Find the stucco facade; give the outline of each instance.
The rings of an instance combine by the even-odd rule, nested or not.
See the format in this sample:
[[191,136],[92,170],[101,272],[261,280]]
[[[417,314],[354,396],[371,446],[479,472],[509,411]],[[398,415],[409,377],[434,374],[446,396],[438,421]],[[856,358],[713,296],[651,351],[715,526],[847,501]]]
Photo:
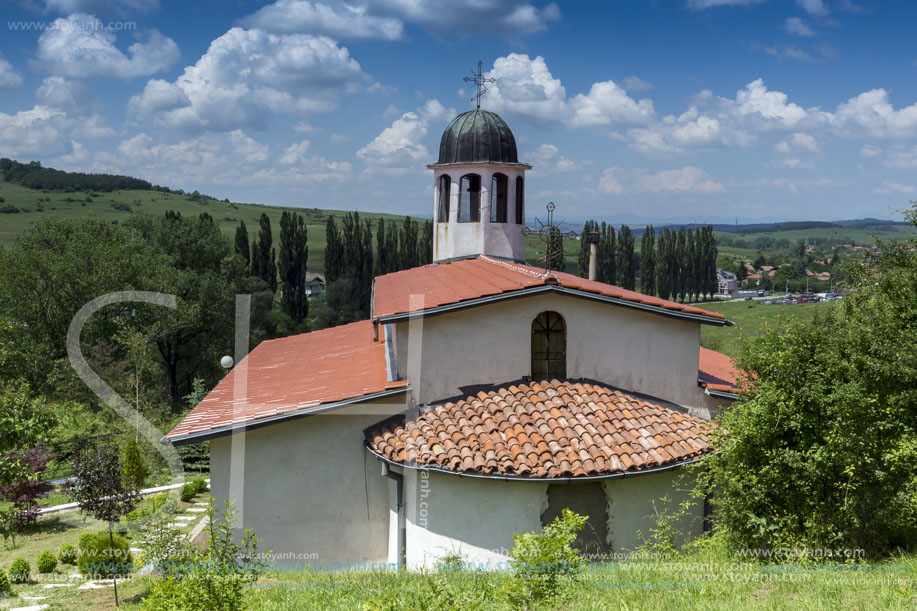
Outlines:
[[388,556],[389,493],[386,479],[380,476],[380,462],[365,451],[363,429],[405,409],[404,403],[394,401],[359,404],[327,414],[319,414],[248,431],[235,441],[241,451],[241,473],[231,474],[233,436],[211,439],[211,489],[217,509],[221,511],[225,499],[233,495],[234,507],[241,512],[239,526],[251,529],[262,540],[258,548],[272,550],[280,562],[385,562]]
[[[405,533],[407,567],[414,570],[435,568],[444,557],[457,555],[474,566],[496,570],[506,567],[515,533],[539,532],[544,524],[543,515],[548,508],[548,482],[515,482],[496,479],[466,478],[440,473],[405,469]],[[665,509],[662,497],[669,497],[668,509],[673,512],[689,495],[690,480],[683,470],[675,470],[610,479],[594,484],[568,483],[550,485],[573,488],[585,485],[601,486],[604,491],[608,551],[617,554],[627,554],[643,544],[638,533],[648,536],[655,525],[657,514]],[[703,502],[698,502],[675,523],[675,528],[687,535],[698,536],[703,530]],[[398,563],[396,548],[390,547],[389,563]],[[603,559],[600,554],[591,556],[593,560]],[[392,505],[392,519],[398,514]]]
[[[567,338],[567,377],[593,379],[632,392],[644,394],[687,407],[707,407],[706,399],[697,386],[699,327],[697,323],[654,315],[632,309],[561,295],[541,295],[498,302],[396,325],[397,371],[412,382],[416,403],[423,404],[462,394],[462,388],[469,385],[494,384],[515,380],[531,374],[531,323],[539,313],[550,310],[560,313],[565,319]],[[421,355],[409,355],[419,347]],[[411,332],[422,337],[410,338]]]

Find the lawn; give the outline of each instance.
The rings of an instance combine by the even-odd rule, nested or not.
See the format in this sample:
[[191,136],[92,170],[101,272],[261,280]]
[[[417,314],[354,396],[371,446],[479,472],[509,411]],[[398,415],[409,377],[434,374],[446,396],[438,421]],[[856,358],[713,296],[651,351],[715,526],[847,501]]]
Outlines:
[[767,305],[759,301],[744,301],[743,300],[700,304],[700,308],[721,313],[730,321],[736,324],[732,327],[715,327],[704,325],[701,329],[701,346],[733,356],[736,356],[742,343],[746,339],[760,334],[770,329],[783,329],[794,322],[811,320],[817,312],[829,312],[838,302],[826,302],[798,304]]
[[[90,589],[79,589],[86,581],[80,578],[77,567],[59,563],[53,573],[37,574],[36,560],[41,551],[50,550],[56,555],[63,544],[77,546],[80,534],[107,530],[107,524],[82,515],[76,510],[39,518],[34,526],[16,536],[16,548],[8,538],[0,544],[0,569],[7,571],[14,560],[19,557],[26,559],[31,566],[31,579],[29,584],[13,584],[14,596],[0,597],[0,610],[39,604],[48,604],[50,609],[84,610],[97,609],[114,609],[113,592],[110,580],[103,582],[101,586]],[[174,505],[167,506],[163,514],[167,517],[181,514],[189,517],[185,524],[175,520],[179,532],[189,533],[205,514],[199,513],[200,503],[206,500],[206,494],[200,494],[187,503],[179,501],[177,490],[169,493],[173,498]],[[123,601],[137,600],[148,590],[148,579],[141,577],[133,577],[122,584],[119,579],[119,595]],[[126,532],[132,547],[143,548],[144,527]],[[152,496],[142,502],[152,503]]]

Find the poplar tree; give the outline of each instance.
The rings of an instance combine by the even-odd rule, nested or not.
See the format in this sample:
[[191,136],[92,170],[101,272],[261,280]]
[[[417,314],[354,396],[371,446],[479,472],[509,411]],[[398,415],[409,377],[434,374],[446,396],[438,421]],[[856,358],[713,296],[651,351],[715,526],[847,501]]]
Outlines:
[[241,258],[248,267],[251,263],[251,256],[248,238],[247,228],[244,221],[240,221],[240,225],[236,228],[235,237],[235,251]]
[[675,270],[674,276],[675,282],[673,293],[678,300],[684,302],[687,290],[687,283],[686,262],[688,257],[687,238],[687,232],[685,228],[681,226],[676,233],[675,242],[675,256],[673,261]]
[[418,231],[417,224],[409,216],[405,216],[400,233],[398,257],[398,269],[402,270],[416,267],[417,259]]
[[341,278],[343,252],[341,240],[341,235],[334,220],[334,216],[329,216],[326,222],[326,227],[325,231],[326,237],[325,260],[325,278],[327,285]]
[[281,248],[279,267],[282,288],[281,295],[281,302],[284,312],[299,325],[304,321],[308,313],[308,301],[306,295],[306,280],[308,253],[307,240],[307,229],[303,218],[296,213],[284,211],[281,218],[280,248]]
[[420,233],[420,237],[418,241],[418,256],[417,265],[426,265],[432,263],[433,257],[433,222],[429,220],[424,223],[423,229]]
[[262,278],[271,288],[272,292],[276,292],[277,284],[276,254],[273,248],[271,225],[270,219],[266,213],[262,213],[260,220],[260,229],[257,241],[253,243],[252,254],[252,275]]
[[635,290],[636,273],[634,255],[634,240],[633,233],[627,225],[622,225],[617,245],[617,263],[620,286],[628,290]]
[[598,260],[597,279],[601,282],[614,285],[617,281],[616,250],[616,238],[614,226],[602,222],[599,232],[597,251]]
[[375,265],[376,267],[375,272],[376,276],[380,276],[389,273],[389,261],[390,253],[386,248],[386,226],[384,218],[380,218],[377,226],[376,237],[376,248],[377,256]]
[[650,225],[645,228],[641,242],[641,292],[648,295],[656,295],[656,270],[655,231],[653,226]]
[[549,231],[545,264],[545,269],[552,270],[564,271],[565,264],[564,259],[564,240],[560,230],[556,227],[551,227]]

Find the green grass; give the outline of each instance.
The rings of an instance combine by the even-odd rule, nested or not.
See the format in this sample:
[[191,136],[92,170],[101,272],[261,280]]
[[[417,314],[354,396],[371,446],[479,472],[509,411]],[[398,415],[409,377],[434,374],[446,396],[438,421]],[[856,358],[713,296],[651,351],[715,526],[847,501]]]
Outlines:
[[754,301],[730,301],[726,302],[700,304],[699,307],[710,311],[722,313],[729,321],[735,323],[735,327],[715,327],[704,325],[701,329],[701,346],[732,356],[736,356],[743,341],[760,334],[769,329],[782,329],[796,321],[804,321],[811,320],[817,312],[825,312],[836,306],[837,302],[825,302],[798,304],[778,304],[766,305],[762,302]]
[[[17,207],[24,212],[8,214],[0,213],[0,246],[9,244],[28,227],[39,219],[52,215],[62,218],[76,220],[91,213],[102,220],[121,223],[129,219],[132,214],[143,213],[159,217],[169,210],[176,210],[184,216],[196,216],[203,212],[210,214],[226,236],[233,238],[240,221],[245,221],[249,234],[249,242],[257,236],[261,213],[266,213],[271,220],[274,244],[279,242],[280,218],[284,210],[293,211],[305,216],[308,234],[309,268],[312,272],[324,270],[325,224],[329,215],[336,215],[340,229],[340,219],[347,211],[271,206],[256,204],[230,203],[208,199],[205,203],[189,200],[188,196],[154,191],[130,190],[98,193],[98,197],[93,197],[84,192],[43,192],[0,180],[0,194],[5,200],[0,207],[10,205]],[[374,225],[381,218],[401,222],[405,216],[360,211],[361,218],[370,218]],[[130,206],[130,211],[115,209],[112,204]],[[44,212],[37,211],[38,198],[50,200],[41,202]],[[88,196],[94,201],[85,202]],[[79,201],[67,202],[68,198]]]

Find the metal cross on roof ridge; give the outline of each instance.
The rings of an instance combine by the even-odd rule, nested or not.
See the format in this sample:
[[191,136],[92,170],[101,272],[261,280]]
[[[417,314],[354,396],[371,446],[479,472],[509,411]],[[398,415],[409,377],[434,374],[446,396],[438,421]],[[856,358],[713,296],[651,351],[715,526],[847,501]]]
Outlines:
[[487,87],[483,84],[488,82],[493,83],[495,82],[495,78],[488,78],[484,77],[481,70],[483,64],[481,60],[477,61],[478,72],[476,73],[472,72],[472,77],[464,77],[464,82],[473,82],[477,87],[477,93],[470,99],[475,102],[476,100],[477,108],[480,109],[480,99],[487,91]]
[[561,232],[559,228],[565,221],[564,219],[555,225],[553,219],[553,214],[556,207],[554,202],[549,202],[546,207],[548,215],[545,223],[536,217],[535,221],[540,225],[540,229],[534,229],[527,227],[523,227],[522,232],[523,236],[536,235],[545,246],[545,256],[537,260],[545,265],[546,270],[550,253],[550,248],[552,240],[565,238],[573,240],[577,239],[577,233],[574,231]]

